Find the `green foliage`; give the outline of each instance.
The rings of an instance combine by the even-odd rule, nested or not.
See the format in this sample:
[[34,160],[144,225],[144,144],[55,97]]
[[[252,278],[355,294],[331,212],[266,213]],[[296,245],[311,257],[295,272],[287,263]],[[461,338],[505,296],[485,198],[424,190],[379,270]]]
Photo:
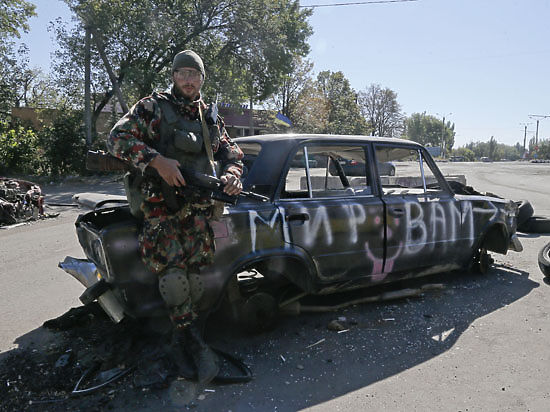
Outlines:
[[328,125],[328,120],[330,107],[327,100],[322,93],[317,82],[308,79],[296,98],[296,105],[289,117],[293,125],[292,131],[302,133],[326,133]]
[[413,113],[406,121],[406,135],[409,140],[415,141],[427,146],[442,147],[449,151],[453,149],[455,136],[454,125],[450,122],[446,122],[444,126],[442,120],[441,120],[434,116],[423,113]]
[[367,133],[367,125],[359,110],[356,100],[356,94],[341,71],[337,72],[323,71],[318,74],[317,81],[317,87],[323,97],[328,108],[328,116],[325,128],[322,133],[334,134],[359,135]]
[[358,101],[362,115],[366,120],[369,125],[369,134],[376,136],[394,137],[398,137],[402,134],[404,126],[400,106],[397,101],[397,94],[389,88],[382,89],[381,85],[373,84],[364,91],[360,91],[358,95]]
[[11,173],[35,174],[39,168],[40,163],[39,158],[39,151],[36,133],[32,129],[26,128],[20,125],[10,126],[6,121],[0,121],[0,173]]
[[19,173],[29,175],[48,175],[85,174],[85,156],[87,149],[83,134],[82,119],[82,113],[75,111],[60,111],[58,115],[50,125],[46,126],[38,132],[18,124],[11,125],[4,121],[0,121],[0,173],[5,174]]
[[[142,0],[138,2],[129,0],[64,0],[79,19],[91,27],[95,36],[92,46],[92,93],[96,100],[94,104],[94,120],[113,96],[113,89],[97,50],[96,39],[100,41],[126,100],[130,103],[170,84],[172,58],[180,51],[189,48],[196,50],[204,60],[206,71],[206,81],[203,91],[206,98],[213,101],[219,92],[225,101],[237,103],[262,100],[272,93],[290,70],[292,59],[297,55],[305,56],[310,48],[306,41],[312,31],[307,21],[312,10],[299,8],[298,0],[214,0],[197,2],[193,0]],[[56,52],[56,68],[59,84],[63,86],[74,107],[83,107],[84,49],[84,24],[76,26],[71,32],[61,24],[56,25],[56,36],[60,46]]]
[[313,63],[298,56],[293,59],[292,69],[284,77],[281,85],[269,100],[278,111],[292,120],[297,115],[300,109],[299,104],[299,99],[302,92],[305,88],[311,86],[311,75],[313,67]]
[[452,155],[455,156],[462,156],[464,159],[464,161],[475,161],[476,159],[475,153],[471,150],[465,147],[459,147],[461,148],[453,149],[452,151]]
[[20,30],[28,31],[29,27],[27,21],[31,16],[36,16],[35,10],[36,6],[28,1],[22,0],[3,0],[0,10],[0,40],[4,40],[4,38],[14,36],[18,38],[20,37]]
[[539,159],[550,159],[550,139],[543,139],[539,141],[539,146],[537,154]]
[[51,125],[44,127],[39,134],[39,143],[42,148],[45,161],[43,167],[45,172],[54,176],[68,174],[82,174],[86,173],[85,164],[85,157],[87,149],[83,128],[83,117],[82,112],[65,110],[61,112],[54,120]]
[[463,149],[473,153],[473,159],[469,160],[477,160],[484,156],[496,161],[504,159],[511,160],[516,160],[521,158],[523,153],[523,147],[519,143],[513,146],[502,144],[497,142],[496,138],[492,137],[486,142],[471,142],[463,148],[453,150],[453,155],[459,153],[459,150]]
[[23,0],[4,0],[0,9],[0,119],[6,119],[10,113],[10,108],[15,104],[19,84],[18,80],[22,71],[26,69],[26,64],[25,59],[26,47],[23,45],[17,48],[13,38],[20,38],[20,31],[26,31],[30,28],[27,23],[27,19],[35,15],[35,5]]

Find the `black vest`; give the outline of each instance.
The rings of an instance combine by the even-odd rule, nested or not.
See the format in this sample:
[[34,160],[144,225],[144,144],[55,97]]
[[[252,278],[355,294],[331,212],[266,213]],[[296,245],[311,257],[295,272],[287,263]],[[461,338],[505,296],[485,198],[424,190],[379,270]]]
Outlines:
[[[157,95],[156,98],[161,110],[161,118],[159,130],[160,140],[155,148],[160,153],[166,157],[178,160],[182,167],[196,170],[195,171],[211,175],[212,171],[204,145],[203,132],[200,120],[188,120],[178,113],[171,102]],[[209,127],[209,135],[212,145],[217,145],[220,137],[218,127],[215,125]]]
[[[211,175],[212,171],[204,145],[202,125],[199,119],[192,121],[186,119],[176,111],[174,104],[161,95],[155,94],[153,96],[161,108],[161,119],[159,128],[160,140],[150,145],[162,155],[179,161],[181,166],[199,172]],[[159,178],[151,180],[151,178],[135,172],[128,172],[125,176],[124,182],[131,213],[138,219],[144,219],[140,208],[145,196],[142,186],[147,180],[151,183],[160,191]],[[219,128],[215,124],[209,127],[209,136],[212,144],[217,145],[220,138]]]

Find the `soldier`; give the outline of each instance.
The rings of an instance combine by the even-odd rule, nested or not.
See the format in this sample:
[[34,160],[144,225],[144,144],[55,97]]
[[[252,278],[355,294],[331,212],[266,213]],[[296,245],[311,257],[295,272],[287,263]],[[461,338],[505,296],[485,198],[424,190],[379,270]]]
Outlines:
[[[214,236],[208,220],[213,218],[214,209],[212,200],[184,188],[186,183],[178,167],[183,166],[211,175],[215,172],[214,159],[221,166],[220,179],[225,183],[224,192],[230,195],[238,195],[242,189],[241,178],[243,153],[227,134],[222,119],[216,115],[216,106],[211,106],[208,110],[199,93],[205,78],[204,66],[200,57],[192,50],[185,50],[175,56],[172,66],[172,86],[170,92],[156,93],[139,101],[114,125],[107,142],[109,152],[119,158],[130,162],[143,172],[147,166],[156,169],[160,177],[156,179],[142,173],[128,174],[125,178],[125,186],[132,213],[144,220],[139,237],[139,247],[142,260],[151,271],[159,276],[159,291],[168,308],[173,326],[175,339],[191,356],[197,369],[199,382],[208,383],[217,375],[219,368],[215,355],[202,339],[201,332],[197,326],[197,304],[202,294],[200,269],[212,263],[214,251]],[[177,205],[171,204],[161,190],[161,178],[176,190]]]

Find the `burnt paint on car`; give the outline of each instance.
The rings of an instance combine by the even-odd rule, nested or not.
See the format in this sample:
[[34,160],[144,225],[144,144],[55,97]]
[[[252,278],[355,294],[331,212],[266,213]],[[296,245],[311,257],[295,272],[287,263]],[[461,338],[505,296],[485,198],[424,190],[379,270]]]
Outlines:
[[[273,135],[235,139],[247,155],[247,147],[255,147],[254,153],[248,153],[247,174],[243,185],[246,190],[258,190],[271,199],[268,203],[242,198],[236,206],[227,206],[221,220],[213,224],[216,237],[216,251],[213,264],[202,273],[205,287],[201,308],[206,310],[215,306],[238,273],[245,269],[260,268],[266,277],[286,281],[309,293],[319,293],[385,282],[406,277],[468,266],[488,231],[495,226],[502,237],[496,252],[506,253],[510,237],[515,231],[515,210],[513,202],[481,196],[454,195],[429,154],[418,144],[397,139],[364,137],[304,135]],[[80,242],[87,255],[107,277],[112,276],[119,291],[118,297],[133,307],[130,313],[141,314],[148,308],[158,308],[160,300],[155,289],[150,287],[157,278],[139,269],[136,240],[136,222],[124,212],[124,206],[105,211],[92,212],[80,217],[77,226]],[[284,180],[292,165],[292,157],[300,148],[330,145],[362,145],[365,149],[367,165],[364,178],[368,185],[368,191],[347,190],[334,197],[311,198],[306,192],[297,192],[302,198],[284,197]],[[424,181],[424,189],[396,195],[385,189],[375,164],[390,159],[375,159],[373,148],[377,143],[419,152],[441,186],[437,192],[429,195]],[[109,213],[118,213],[122,220],[114,223],[107,217]],[[152,289],[145,299],[143,287]],[[104,262],[96,248],[103,248]],[[135,260],[135,265],[119,264]],[[122,238],[126,239],[124,247],[120,248]]]

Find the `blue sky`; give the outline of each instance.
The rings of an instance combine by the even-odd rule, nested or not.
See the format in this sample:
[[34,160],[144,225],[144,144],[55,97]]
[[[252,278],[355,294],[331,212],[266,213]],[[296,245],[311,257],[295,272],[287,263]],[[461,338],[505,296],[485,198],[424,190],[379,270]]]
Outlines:
[[[534,137],[536,121],[528,115],[550,115],[550,0],[420,0],[408,2],[315,8],[310,21],[315,33],[309,40],[311,48],[309,59],[313,62],[315,73],[323,70],[342,71],[356,91],[363,90],[373,82],[396,92],[403,111],[408,115],[417,112],[443,117],[455,123],[456,139],[455,147],[474,141],[486,141],[493,135],[499,142],[508,144],[523,143],[524,123],[529,123],[527,138]],[[38,16],[30,20],[31,32],[22,38],[30,47],[31,65],[49,69],[50,54],[56,45],[46,29],[48,22],[58,17],[71,19],[64,2],[54,0],[35,0]],[[302,6],[354,2],[362,0],[301,0]],[[550,118],[539,120],[539,138],[550,138]]]

